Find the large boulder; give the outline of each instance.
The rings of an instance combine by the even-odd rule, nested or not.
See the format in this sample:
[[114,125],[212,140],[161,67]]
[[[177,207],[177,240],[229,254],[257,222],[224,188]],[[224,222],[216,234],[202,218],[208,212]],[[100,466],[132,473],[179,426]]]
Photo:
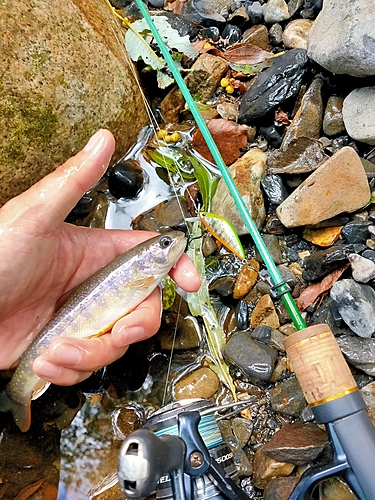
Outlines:
[[339,74],[346,74],[358,77],[365,77],[375,74],[375,2],[371,0],[324,0],[323,9],[314,22],[309,32],[307,46],[308,56],[329,71]]
[[125,48],[121,27],[104,0],[56,0],[52,2],[45,0],[3,0],[0,6],[0,128],[0,206],[10,198],[22,192],[82,148],[89,137],[100,128],[108,128],[115,136],[117,145],[114,160],[120,157],[135,140],[140,129],[148,120],[141,94],[133,74]]

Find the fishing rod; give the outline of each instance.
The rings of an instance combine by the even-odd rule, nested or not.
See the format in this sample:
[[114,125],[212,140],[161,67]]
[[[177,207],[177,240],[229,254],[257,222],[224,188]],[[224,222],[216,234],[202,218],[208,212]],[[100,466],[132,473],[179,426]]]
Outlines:
[[[221,174],[268,271],[273,295],[281,298],[298,332],[286,338],[284,344],[296,375],[317,422],[325,424],[333,450],[333,458],[328,464],[309,469],[302,476],[289,500],[308,500],[317,483],[331,476],[342,475],[361,500],[375,500],[375,475],[373,471],[375,460],[375,429],[366,413],[364,401],[334,336],[326,324],[307,327],[291,295],[289,286],[284,282],[252,218],[191,95],[154,23],[142,0],[135,0],[201,132]],[[147,443],[157,456],[164,456],[158,467],[153,468],[152,487],[156,487],[165,464],[164,472],[168,472],[174,500],[180,500],[200,498],[198,490],[186,479],[185,474],[198,478],[206,475],[220,489],[211,496],[222,500],[221,492],[226,499],[243,498],[241,491],[231,479],[227,482],[228,476],[209,452],[199,429],[200,414],[188,405],[186,413],[177,416],[179,437],[174,439],[150,438],[148,430],[135,438],[131,436],[123,443],[119,464],[119,479],[124,492],[132,498],[144,498],[146,490],[139,488],[151,478],[147,474],[155,455],[148,455]],[[139,475],[135,482],[132,474],[136,471]]]
[[189,91],[164,42],[152,20],[147,8],[142,0],[136,0],[136,3],[145,19],[150,30],[172,74],[189,107],[198,127],[202,134],[218,168],[223,179],[227,186],[256,246],[260,254],[272,280],[271,288],[279,294],[297,330],[307,327],[290,292],[290,288],[283,280],[261,236],[231,175],[221,156],[216,144]]

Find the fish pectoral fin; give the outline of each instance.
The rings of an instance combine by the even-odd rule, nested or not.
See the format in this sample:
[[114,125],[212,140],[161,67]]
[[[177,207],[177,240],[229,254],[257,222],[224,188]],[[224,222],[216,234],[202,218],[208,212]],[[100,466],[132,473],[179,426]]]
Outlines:
[[150,277],[149,277],[137,280],[130,283],[125,286],[125,288],[138,288],[143,286],[147,286],[151,285],[154,280],[154,277],[152,276]]

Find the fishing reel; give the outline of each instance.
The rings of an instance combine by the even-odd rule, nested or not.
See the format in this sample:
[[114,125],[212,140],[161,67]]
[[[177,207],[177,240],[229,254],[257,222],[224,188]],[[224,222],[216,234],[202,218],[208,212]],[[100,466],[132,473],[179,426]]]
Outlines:
[[[248,500],[247,496],[235,482],[237,472],[232,453],[228,445],[224,442],[214,413],[222,408],[207,400],[196,399],[180,401],[167,406],[146,421],[143,428],[132,433],[123,443],[120,450],[118,474],[120,486],[125,496],[132,499],[146,498],[155,490],[157,499],[186,500],[204,500],[208,499],[225,500]],[[233,403],[238,406],[242,403]]]

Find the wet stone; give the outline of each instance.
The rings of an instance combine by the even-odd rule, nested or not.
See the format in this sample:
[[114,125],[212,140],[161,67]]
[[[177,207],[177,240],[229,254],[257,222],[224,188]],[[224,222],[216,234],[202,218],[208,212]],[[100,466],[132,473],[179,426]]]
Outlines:
[[224,357],[228,362],[238,368],[253,381],[268,381],[271,375],[277,356],[276,350],[262,343],[253,340],[248,333],[239,332],[231,336],[224,350]]
[[283,150],[294,140],[304,137],[312,139],[318,139],[320,136],[320,131],[322,126],[323,112],[323,106],[321,93],[323,85],[323,80],[320,78],[315,78],[302,98],[301,104],[296,114],[286,132],[282,144],[281,149]]
[[278,432],[274,434],[268,442],[263,446],[262,450],[265,455],[272,458],[277,461],[292,463],[296,465],[302,465],[314,461],[322,451],[328,442],[327,434],[316,425],[311,423],[304,424],[297,422],[282,427]]
[[345,500],[356,500],[359,498],[353,492],[348,485],[344,480],[338,477],[334,477],[326,480],[322,484],[320,495],[320,500],[338,500],[336,499]]
[[356,336],[345,335],[337,338],[337,341],[344,355],[348,361],[350,363],[357,368],[372,376],[375,375],[375,338],[360,338]]
[[259,263],[256,260],[252,259],[245,263],[242,267],[238,275],[234,286],[233,295],[234,299],[240,299],[246,296],[255,284],[258,278],[258,274],[260,267]]
[[232,295],[234,287],[236,280],[234,277],[228,276],[218,278],[209,285],[209,291],[215,291],[220,295],[224,297],[226,297]]
[[344,99],[340,97],[334,96],[330,96],[327,102],[324,114],[323,123],[323,131],[328,137],[332,136],[337,135],[345,131],[345,125],[343,120],[343,116],[342,112]]
[[242,37],[242,31],[240,27],[232,24],[227,24],[224,29],[222,33],[222,38],[226,40],[229,45],[232,45],[240,41]]
[[263,494],[263,500],[288,500],[291,494],[298,482],[298,478],[294,477],[281,477],[277,478],[272,478],[266,485]]
[[266,343],[271,339],[271,336],[272,328],[266,325],[258,325],[251,333],[251,337],[255,340],[260,341]]
[[245,31],[242,38],[241,43],[247,43],[255,45],[260,48],[267,51],[271,51],[271,47],[268,36],[268,31],[265,25],[260,24],[256,24]]
[[[266,246],[272,257],[272,258],[276,265],[282,264],[283,260],[283,259],[279,240],[275,234],[264,234],[263,236],[263,240]],[[259,262],[263,262],[263,260],[258,252],[258,250],[256,250],[257,259]]]
[[259,133],[264,136],[268,143],[270,145],[275,148],[279,148],[282,142],[283,136],[283,132],[278,130],[280,128],[278,127],[274,127],[276,126],[272,124],[267,126],[263,126],[259,128]]
[[238,440],[239,443],[242,449],[248,442],[252,433],[253,428],[253,424],[250,420],[243,418],[237,417],[232,419],[232,423],[233,431]]
[[283,264],[277,266],[279,272],[281,276],[283,281],[285,281],[292,289],[297,283],[297,282],[295,274],[291,271],[289,267]]
[[296,48],[307,49],[307,39],[308,33],[313,23],[311,20],[303,19],[295,19],[288,24],[285,28],[283,35],[283,41],[285,48],[290,49]]
[[335,302],[338,310],[342,318],[352,331],[359,336],[364,338],[371,337],[375,330],[375,310],[374,306],[375,300],[375,291],[370,286],[358,283],[351,279],[343,279],[336,282],[333,286],[330,292],[330,296]]
[[250,324],[252,328],[254,328],[262,324],[277,329],[280,325],[279,318],[276,311],[270,295],[266,294],[260,298],[253,311],[250,318]]
[[202,250],[204,257],[207,257],[211,255],[217,251],[217,246],[215,241],[212,237],[211,235],[204,235],[203,237],[202,246]]
[[261,181],[262,187],[267,197],[269,202],[275,205],[279,205],[288,197],[288,193],[283,183],[282,178],[278,175],[266,175],[266,177]]
[[[344,147],[327,160],[320,168],[315,171],[277,208],[276,214],[287,228],[311,224],[312,225],[335,216],[343,212],[351,212],[361,208],[370,200],[370,191],[366,175],[359,157],[352,147]],[[310,210],[313,205],[314,210]]]
[[255,453],[254,460],[254,473],[253,480],[256,487],[263,489],[265,488],[269,480],[275,478],[279,477],[288,476],[294,470],[294,465],[292,464],[282,462],[278,462],[271,458],[267,456],[263,453],[262,449],[260,449]]
[[365,243],[369,236],[370,235],[369,230],[369,226],[371,226],[371,222],[365,221],[349,221],[343,228],[341,232],[343,236],[348,243]]
[[295,377],[291,377],[276,385],[271,391],[271,405],[273,410],[284,414],[299,417],[301,413],[307,405],[303,392],[296,378]]
[[278,23],[286,20],[290,18],[290,14],[286,2],[283,0],[268,0],[266,4],[263,7],[264,22],[269,23]]
[[117,163],[112,167],[108,175],[108,187],[111,194],[113,196],[117,199],[123,198],[128,199],[135,199],[142,190],[147,179],[146,175],[136,160],[128,159],[129,160],[124,160]]
[[375,382],[371,382],[361,389],[360,388],[360,392],[366,404],[366,410],[374,426],[375,424]]
[[217,375],[207,367],[201,367],[179,380],[175,385],[173,389],[174,397],[178,400],[196,398],[208,399],[219,389],[219,380]]
[[[245,23],[249,21],[249,17],[244,6],[241,6],[235,10],[229,17],[229,21],[230,23],[240,27],[243,27]],[[241,29],[241,34],[239,39],[236,41],[240,41],[242,37],[242,31]]]
[[238,473],[240,477],[248,477],[252,475],[253,471],[252,465],[249,460],[247,456],[242,449],[242,446],[236,435],[233,432],[232,426],[229,421],[223,420],[219,422],[219,427],[223,437],[225,441],[229,446],[233,454],[233,459],[235,463]]
[[201,31],[202,38],[209,39],[213,42],[217,42],[219,40],[220,36],[220,32],[218,28],[214,26],[213,27],[203,28]]
[[190,216],[188,210],[187,201],[183,198],[178,199],[174,198],[170,200],[159,204],[155,207],[133,220],[132,229],[152,231],[159,231],[165,228],[176,227],[185,227],[185,219]]
[[177,325],[177,332],[175,329],[175,316],[171,314],[171,318],[169,320],[168,313],[164,315],[164,321],[171,324],[171,328],[162,328],[159,333],[158,337],[160,344],[162,350],[177,350],[175,351],[193,349],[198,348],[200,341],[199,334],[195,323],[193,319],[179,317]]
[[359,255],[355,254],[349,255],[349,260],[351,265],[352,271],[352,275],[355,281],[362,283],[366,283],[371,280],[375,278],[375,262],[374,262]]
[[303,279],[310,281],[313,281],[323,277],[330,272],[346,263],[351,253],[360,253],[365,247],[359,244],[341,245],[336,244],[329,248],[323,250],[319,250],[306,257],[303,262]]
[[245,93],[242,98],[239,110],[239,123],[249,123],[260,118],[264,119],[264,115],[268,112],[279,106],[284,100],[297,95],[301,85],[302,78],[306,71],[308,62],[306,51],[299,49],[293,49],[274,59],[271,67],[266,69],[255,78],[254,82],[251,86]]
[[236,325],[239,330],[245,330],[247,329],[249,325],[248,306],[245,300],[240,300],[236,306],[235,311]]
[[213,26],[218,26],[222,25],[226,22],[225,18],[221,15],[217,13],[215,9],[211,7],[210,3],[206,0],[189,0],[183,4],[181,11],[182,16],[190,21],[195,24],[208,27]]

